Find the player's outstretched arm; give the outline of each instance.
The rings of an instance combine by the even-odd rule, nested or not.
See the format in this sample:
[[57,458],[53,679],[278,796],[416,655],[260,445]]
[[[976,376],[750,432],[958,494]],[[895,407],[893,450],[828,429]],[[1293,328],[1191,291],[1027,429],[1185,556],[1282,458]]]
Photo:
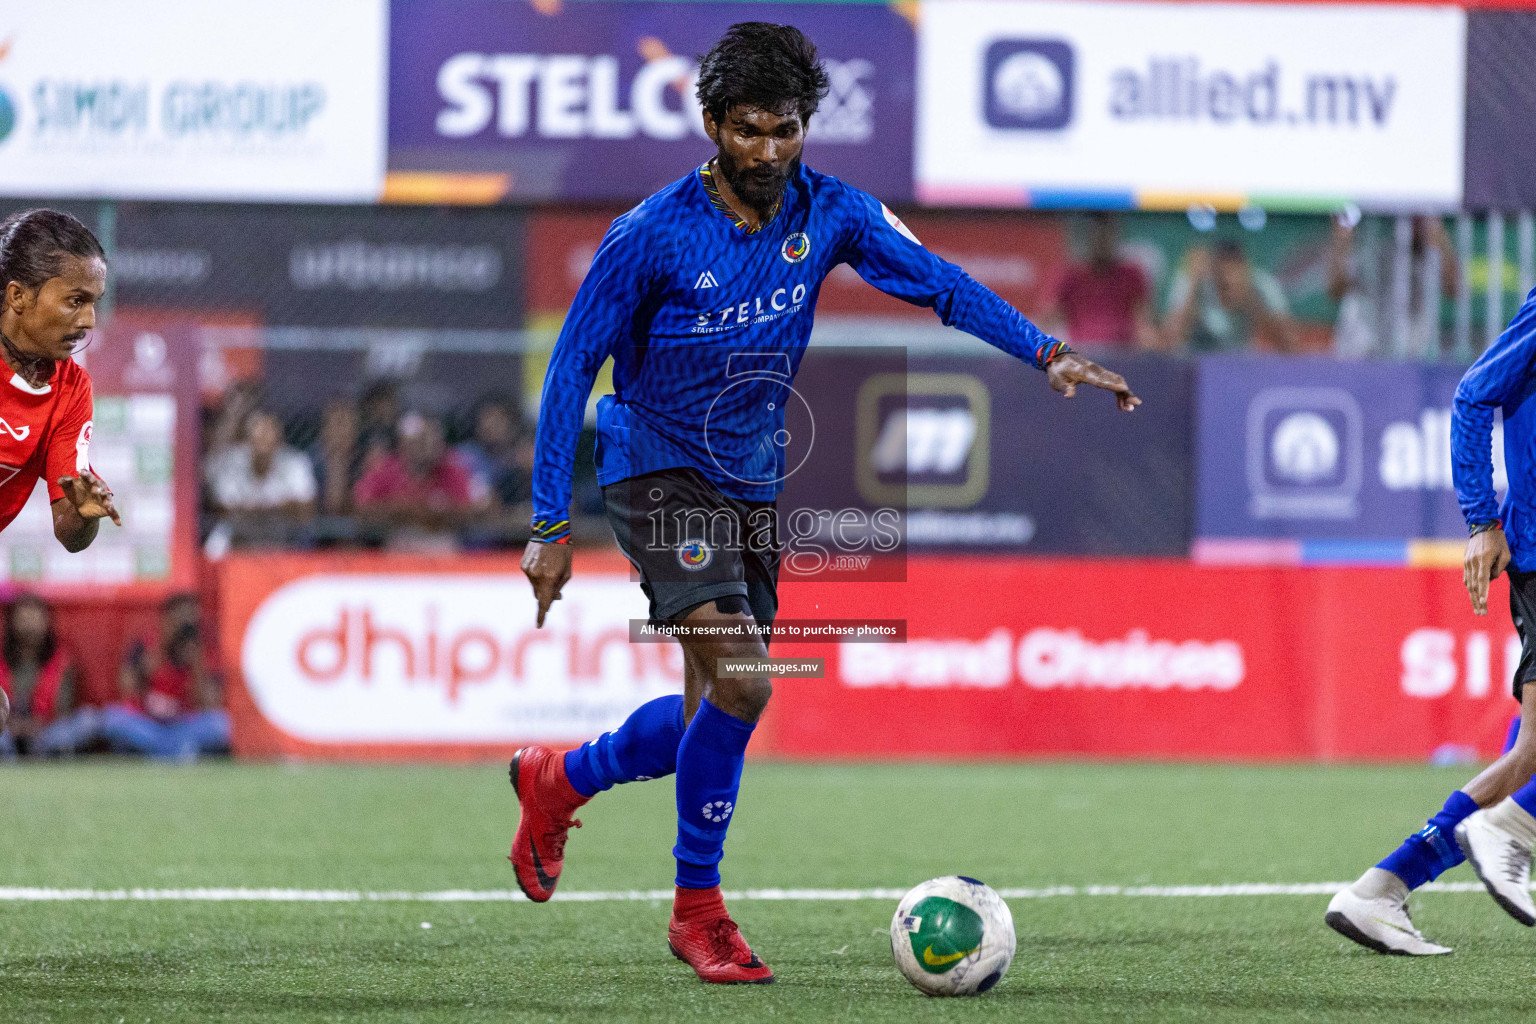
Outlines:
[[1059,355],[1048,364],[1046,371],[1050,386],[1067,398],[1074,397],[1077,384],[1087,384],[1115,393],[1117,404],[1122,411],[1131,412],[1142,401],[1133,393],[1123,376],[1099,366],[1076,352],[1068,351]]
[[1050,337],[992,291],[963,272],[961,268],[932,254],[891,211],[869,195],[848,187],[844,195],[848,211],[848,232],[843,241],[842,258],[871,285],[904,301],[934,309],[943,323],[971,334],[1047,372],[1051,387],[1071,399],[1080,383],[1115,392],[1119,409],[1129,412],[1141,403],[1121,375],[1108,371]]
[[105,483],[88,470],[72,477],[61,477],[57,483],[65,495],[51,504],[55,536],[68,552],[78,552],[88,547],[96,537],[101,519],[109,518],[119,527],[123,524],[112,500],[112,493]]

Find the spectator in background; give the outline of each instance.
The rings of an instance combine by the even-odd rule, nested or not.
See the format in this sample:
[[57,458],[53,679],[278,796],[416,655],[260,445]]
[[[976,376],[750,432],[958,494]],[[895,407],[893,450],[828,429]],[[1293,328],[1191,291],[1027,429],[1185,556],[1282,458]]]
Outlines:
[[359,416],[356,406],[348,399],[332,399],[323,410],[319,436],[312,450],[312,461],[319,471],[320,508],[326,515],[345,515],[350,511],[352,491],[359,476],[362,457],[360,445]]
[[228,751],[231,730],[215,673],[211,670],[202,632],[200,610],[195,594],[175,594],[162,604],[158,637],[141,639],[131,644],[120,669],[120,702],[104,709],[100,731],[116,750],[141,753],[158,758],[194,760],[199,754]]
[[1454,297],[1460,270],[1457,253],[1440,217],[1413,217],[1406,294],[1402,298],[1402,336],[1397,336],[1398,322],[1393,308],[1396,249],[1389,232],[1375,232],[1374,243],[1357,246],[1358,210],[1334,220],[1328,272],[1328,295],[1339,307],[1334,334],[1334,353],[1347,358],[1383,357],[1436,358],[1441,354],[1440,299]]
[[10,699],[11,715],[6,732],[0,735],[0,756],[73,752],[96,738],[98,726],[97,715],[93,709],[76,709],[79,677],[71,656],[57,637],[51,607],[37,595],[25,594],[17,596],[4,610],[4,637],[0,644],[0,687]]
[[374,383],[367,388],[359,401],[358,462],[360,475],[368,473],[386,457],[394,452],[397,444],[397,426],[401,419],[402,410],[398,387],[394,381],[382,380]]
[[509,398],[494,394],[477,401],[473,414],[473,432],[471,437],[457,446],[455,451],[471,475],[477,489],[489,494],[504,509],[531,502],[531,477],[533,458],[533,442]]
[[476,488],[474,480],[456,454],[447,448],[443,424],[438,418],[412,412],[400,418],[397,451],[386,456],[364,474],[353,491],[356,511],[398,531],[392,541],[408,544],[449,542],[447,534],[468,522],[473,514],[486,510],[488,494]]
[[1088,259],[1069,268],[1056,289],[1054,307],[1045,322],[1060,327],[1066,341],[1077,347],[1159,348],[1159,338],[1153,316],[1149,281],[1141,267],[1120,255],[1119,219],[1112,213],[1091,214]]
[[1168,312],[1162,331],[1165,347],[1197,353],[1232,352],[1256,347],[1283,352],[1295,351],[1299,338],[1280,283],[1266,271],[1252,266],[1239,243],[1231,239],[1218,242],[1214,253],[1203,245],[1188,249],[1185,264],[1173,281],[1168,298]]
[[307,519],[315,511],[316,483],[312,464],[307,456],[284,443],[282,423],[272,413],[257,408],[246,417],[243,443],[235,444],[214,453],[207,471],[208,483],[218,509],[225,513],[280,513],[289,517]]

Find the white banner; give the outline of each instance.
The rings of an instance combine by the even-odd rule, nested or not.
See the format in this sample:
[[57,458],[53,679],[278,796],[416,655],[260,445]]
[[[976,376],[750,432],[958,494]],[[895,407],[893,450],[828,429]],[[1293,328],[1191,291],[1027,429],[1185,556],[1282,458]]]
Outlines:
[[380,197],[385,164],[387,8],[385,0],[220,0],[72,0],[68,3],[28,3],[0,0],[0,194],[13,196],[370,202]]
[[508,743],[531,740],[575,743],[616,727],[642,702],[681,690],[682,656],[676,643],[629,643],[629,619],[647,617],[647,602],[639,587],[622,575],[580,574],[567,584],[541,630],[534,627],[536,605],[527,581],[516,577],[438,574],[355,574],[341,572],[311,575],[278,588],[259,605],[245,630],[239,661],[245,685],[266,720],[292,737],[315,743],[398,744]]
[[1461,8],[1375,5],[1167,4],[1073,0],[935,0],[924,5],[919,44],[918,195],[927,202],[1004,205],[1117,205],[1178,205],[1179,197],[1285,202],[1456,205],[1462,197],[1466,13]]

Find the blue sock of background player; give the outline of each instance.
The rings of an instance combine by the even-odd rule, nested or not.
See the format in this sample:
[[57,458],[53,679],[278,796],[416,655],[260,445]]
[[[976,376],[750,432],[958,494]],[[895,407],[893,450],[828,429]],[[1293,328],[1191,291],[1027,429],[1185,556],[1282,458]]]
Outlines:
[[[1479,809],[1477,803],[1459,789],[1449,797],[1441,810],[1429,819],[1425,828],[1411,835],[1389,856],[1378,863],[1377,867],[1390,872],[1402,881],[1411,891],[1436,878],[1446,870],[1463,862],[1465,858],[1454,837],[1455,827],[1464,819]],[[1536,783],[1528,783],[1513,796],[1517,803],[1536,815]],[[1513,747],[1519,731],[1521,718],[1517,715],[1509,726],[1502,753],[1508,753]]]
[[685,733],[683,695],[671,695],[654,699],[636,709],[620,727],[567,752],[564,756],[564,767],[572,787],[583,796],[590,797],[617,784],[659,778],[673,774],[678,764],[678,752]]

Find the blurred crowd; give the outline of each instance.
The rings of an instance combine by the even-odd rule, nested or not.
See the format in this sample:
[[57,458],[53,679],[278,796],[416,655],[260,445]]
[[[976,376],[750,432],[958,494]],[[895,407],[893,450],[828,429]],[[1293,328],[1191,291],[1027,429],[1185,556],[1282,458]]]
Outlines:
[[1405,275],[1396,273],[1396,245],[1367,243],[1358,237],[1359,216],[1334,219],[1326,260],[1326,295],[1338,310],[1330,335],[1308,344],[1291,311],[1285,289],[1274,274],[1256,265],[1238,237],[1221,237],[1213,243],[1197,242],[1186,249],[1159,310],[1150,274],[1123,246],[1117,216],[1104,212],[1087,217],[1083,258],[1069,267],[1059,280],[1044,327],[1083,348],[1127,348],[1195,354],[1259,351],[1290,353],[1311,350],[1352,358],[1378,357],[1434,359],[1447,353],[1447,340],[1442,328],[1441,301],[1455,296],[1459,267],[1456,252],[1441,218],[1414,217]]
[[360,547],[437,552],[518,547],[527,541],[530,516],[533,431],[510,396],[485,394],[456,417],[404,407],[395,381],[375,381],[356,399],[334,398],[314,417],[280,416],[263,404],[259,387],[247,383],[232,387],[204,425],[204,551],[216,558],[233,546]]
[[122,653],[115,688],[104,693],[84,678],[74,639],[60,634],[53,607],[41,597],[27,593],[16,596],[3,608],[3,635],[0,639],[0,685],[10,700],[11,715],[5,732],[0,733],[0,758],[64,756],[100,751],[187,762],[203,755],[228,753],[231,727],[223,702],[221,681],[203,629],[200,605],[194,594],[171,595],[161,605],[156,628],[129,641]]

